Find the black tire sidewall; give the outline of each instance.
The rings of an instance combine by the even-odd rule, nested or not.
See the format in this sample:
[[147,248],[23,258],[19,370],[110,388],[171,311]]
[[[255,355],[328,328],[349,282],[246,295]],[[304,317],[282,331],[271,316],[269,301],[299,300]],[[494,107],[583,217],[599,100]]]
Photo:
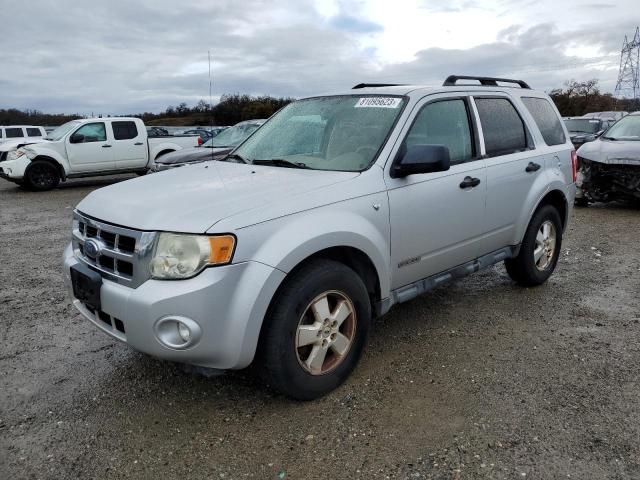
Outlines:
[[[30,189],[37,191],[43,191],[50,190],[56,187],[59,183],[60,179],[60,175],[55,166],[50,163],[46,161],[40,160],[35,160],[28,166],[24,176],[25,180],[25,184],[28,185]],[[38,167],[45,167],[50,169],[54,175],[54,181],[49,184],[45,186],[38,185],[33,182],[31,176],[33,170]]]
[[[308,400],[320,397],[342,384],[356,366],[366,343],[371,321],[371,308],[366,288],[358,275],[344,264],[329,260],[316,262],[303,269],[291,278],[277,296],[266,326],[264,351],[268,377],[277,389],[294,398],[301,400]],[[322,375],[310,375],[298,362],[295,347],[295,337],[300,318],[311,301],[319,295],[329,290],[336,290],[348,296],[355,308],[357,320],[355,337],[346,358],[332,371]]]
[[[532,219],[528,227],[521,247],[519,263],[524,272],[529,284],[538,285],[544,283],[553,273],[556,267],[562,247],[562,234],[563,232],[561,218],[556,208],[550,205],[545,205],[538,210]],[[556,230],[556,242],[554,255],[551,263],[546,269],[542,271],[537,268],[533,257],[533,253],[536,243],[536,237],[539,229],[545,221],[552,221]]]

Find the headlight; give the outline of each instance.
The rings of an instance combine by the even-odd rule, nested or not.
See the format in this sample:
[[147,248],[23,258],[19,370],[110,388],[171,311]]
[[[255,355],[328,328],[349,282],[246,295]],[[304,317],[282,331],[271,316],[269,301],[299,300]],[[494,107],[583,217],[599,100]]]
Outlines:
[[231,235],[208,236],[200,235],[188,235],[168,233],[160,233],[153,258],[150,263],[150,272],[153,279],[182,279],[194,276],[207,266],[214,265],[223,265],[231,262],[235,244],[235,237]]

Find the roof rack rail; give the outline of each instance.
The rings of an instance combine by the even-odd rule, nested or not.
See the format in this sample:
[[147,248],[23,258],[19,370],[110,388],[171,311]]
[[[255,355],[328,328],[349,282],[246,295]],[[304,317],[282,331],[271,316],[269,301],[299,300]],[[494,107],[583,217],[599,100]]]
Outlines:
[[360,89],[374,87],[385,87],[398,86],[402,86],[402,84],[381,83],[361,83],[356,85],[351,89]]
[[486,86],[492,86],[496,87],[499,86],[497,82],[513,83],[518,85],[524,89],[532,89],[527,83],[522,80],[511,79],[490,77],[474,76],[451,75],[446,78],[442,86],[455,86],[458,80],[475,80],[479,81],[481,85]]

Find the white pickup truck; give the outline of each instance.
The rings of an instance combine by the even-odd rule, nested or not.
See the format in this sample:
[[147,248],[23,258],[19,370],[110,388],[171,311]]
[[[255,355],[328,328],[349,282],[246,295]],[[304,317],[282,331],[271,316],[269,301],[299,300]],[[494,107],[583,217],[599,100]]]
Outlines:
[[31,144],[10,152],[0,160],[0,177],[34,190],[48,190],[56,187],[60,182],[70,178],[97,176],[121,173],[145,173],[152,162],[159,157],[170,152],[199,145],[199,136],[182,136],[148,137],[144,123],[139,118],[98,118],[75,120],[64,124],[53,131],[40,143]]

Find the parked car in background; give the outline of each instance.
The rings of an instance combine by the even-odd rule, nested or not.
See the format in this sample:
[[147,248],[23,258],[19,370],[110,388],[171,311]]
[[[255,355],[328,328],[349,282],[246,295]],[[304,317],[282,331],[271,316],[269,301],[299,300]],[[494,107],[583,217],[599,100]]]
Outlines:
[[181,150],[164,156],[158,159],[152,163],[150,170],[156,172],[182,166],[188,164],[211,160],[217,160],[223,158],[237,146],[245,140],[267,120],[262,119],[242,121],[230,128],[225,128],[215,136],[203,144],[201,148]]
[[618,200],[640,202],[640,111],[626,116],[617,122],[595,141],[583,145],[577,152],[580,166],[577,185],[576,203],[585,206],[592,202],[606,202]]
[[569,132],[570,138],[574,146],[578,148],[585,143],[593,141],[616,121],[615,120],[595,117],[568,117],[563,119],[566,127]]
[[606,118],[611,119],[618,120],[629,114],[629,112],[623,111],[605,111],[603,112],[591,112],[584,115],[583,114],[583,118]]
[[165,129],[160,127],[154,126],[147,126],[146,129],[147,129],[147,133],[149,137],[168,136],[170,135],[168,131],[168,130]]
[[42,143],[30,144],[9,152],[5,161],[0,164],[0,177],[25,186],[34,190],[46,190],[56,187],[59,182],[71,178],[105,175],[120,173],[145,173],[153,160],[174,151],[196,146],[201,139],[197,136],[165,136],[156,138],[148,137],[144,123],[138,118],[115,117],[74,120],[59,127],[47,136]]
[[222,131],[228,127],[212,127],[208,128],[200,127],[199,128],[187,130],[183,132],[183,134],[194,135],[200,135],[204,142],[205,142],[212,138],[216,136]]
[[[575,153],[553,102],[544,92],[532,90],[524,81],[477,77],[478,86],[457,83],[470,77],[450,76],[441,87],[359,85],[350,91],[294,101],[281,109],[222,161],[209,162],[118,183],[92,192],[74,210],[70,244],[64,252],[64,269],[75,307],[94,327],[138,350],[167,360],[218,369],[241,369],[253,363],[272,387],[296,399],[309,400],[328,393],[346,380],[360,359],[374,318],[385,314],[390,308],[455,279],[504,261],[508,275],[521,286],[541,286],[553,273],[562,248],[562,237],[572,213],[575,190]],[[497,84],[511,82],[516,88]]]
[[33,126],[16,125],[12,126],[0,126],[0,144],[7,141],[21,141],[28,142],[35,139],[43,138],[46,134],[44,127],[38,126]]

